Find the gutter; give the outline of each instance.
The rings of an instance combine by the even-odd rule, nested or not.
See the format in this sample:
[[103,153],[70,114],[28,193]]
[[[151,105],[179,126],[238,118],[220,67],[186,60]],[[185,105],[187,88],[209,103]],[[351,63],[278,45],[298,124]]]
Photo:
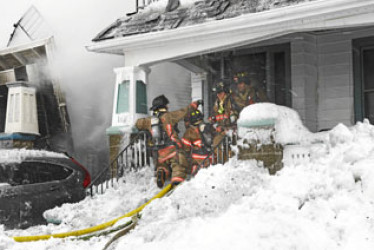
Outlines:
[[[362,14],[370,14],[374,16],[374,0],[320,0],[261,12],[246,14],[238,17],[227,19],[211,21],[196,25],[181,27],[173,29],[137,35],[129,36],[93,43],[85,47],[88,51],[123,55],[127,52],[142,50],[146,48],[167,48],[168,44],[192,42],[197,43],[200,41],[225,37],[227,41],[233,34],[247,36],[254,33],[265,34],[268,29],[269,32],[283,34],[329,28],[355,27],[359,24],[336,23],[335,27],[328,26],[324,23],[337,21],[342,18]],[[361,25],[373,25],[374,22],[368,21]],[[263,37],[268,37],[269,35]]]

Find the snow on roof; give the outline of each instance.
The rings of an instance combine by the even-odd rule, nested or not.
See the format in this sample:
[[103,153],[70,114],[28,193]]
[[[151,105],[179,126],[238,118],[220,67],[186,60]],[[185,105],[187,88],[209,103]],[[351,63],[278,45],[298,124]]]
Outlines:
[[68,158],[66,155],[59,153],[49,151],[39,150],[18,149],[1,149],[0,152],[0,163],[19,162],[21,162],[27,158],[29,158],[33,157],[34,158],[39,157],[43,157],[64,158]]
[[262,0],[258,1],[244,0],[180,0],[180,6],[175,10],[168,12],[164,11],[168,0],[155,1],[136,14],[126,17],[117,19],[115,22],[98,34],[93,40],[95,42],[108,39],[146,33],[173,29],[184,26],[188,26],[225,19],[233,18],[245,14],[260,12],[275,8],[285,7],[305,2],[316,1],[314,0]]
[[257,127],[263,125],[270,125],[275,127],[275,142],[283,144],[290,144],[308,142],[315,140],[320,137],[310,132],[303,124],[298,113],[294,110],[290,108],[270,103],[258,103],[256,104],[250,105],[244,108],[240,114],[238,122],[239,132],[239,137],[246,137],[248,132],[254,127]]

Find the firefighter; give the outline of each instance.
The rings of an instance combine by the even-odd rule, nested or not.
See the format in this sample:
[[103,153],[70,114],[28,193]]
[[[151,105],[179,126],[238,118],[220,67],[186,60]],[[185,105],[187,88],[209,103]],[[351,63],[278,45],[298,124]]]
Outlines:
[[211,163],[211,155],[207,161],[207,158],[211,151],[212,146],[212,142],[214,135],[214,130],[212,125],[208,124],[203,121],[204,116],[202,112],[198,110],[194,110],[189,114],[190,120],[190,124],[183,136],[182,141],[184,149],[191,158],[191,175],[195,176],[200,167],[206,167]]
[[170,180],[172,185],[176,185],[184,181],[187,175],[187,170],[188,164],[183,151],[182,144],[177,132],[176,127],[177,123],[185,117],[188,112],[196,109],[201,101],[193,102],[188,106],[180,110],[169,112],[168,107],[169,101],[163,94],[153,99],[151,109],[153,112],[153,116],[146,118],[142,118],[137,120],[135,125],[138,130],[148,130],[152,136],[152,147],[155,148],[153,157],[155,162],[156,182],[158,187],[163,188],[165,181]]
[[[215,126],[216,130],[216,135],[213,140],[213,147],[217,147],[217,146],[224,138],[227,132],[231,130],[236,130],[236,121],[238,116],[233,107],[233,104],[230,87],[222,81],[221,81],[216,84],[216,90],[217,98],[214,104],[212,114],[210,118],[211,123]],[[215,156],[217,159],[222,156],[222,151],[217,149],[215,152]]]
[[237,73],[234,77],[234,83],[238,84],[237,85],[237,89],[233,95],[233,105],[236,113],[239,115],[243,108],[249,105],[259,102],[265,102],[269,101],[265,93],[262,89],[252,85],[250,79],[248,75],[248,73],[244,72],[240,73]]

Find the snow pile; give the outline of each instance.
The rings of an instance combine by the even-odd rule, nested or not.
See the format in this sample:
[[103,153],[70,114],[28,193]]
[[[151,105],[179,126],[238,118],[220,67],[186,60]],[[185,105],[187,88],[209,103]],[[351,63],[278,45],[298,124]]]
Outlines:
[[8,150],[6,149],[0,149],[0,163],[15,162],[21,162],[25,159],[31,157],[46,157],[63,158],[67,158],[67,156],[63,154],[48,151],[40,150],[17,149]]
[[[277,143],[284,144],[294,144],[312,141],[316,139],[316,135],[312,134],[303,124],[298,114],[295,110],[284,106],[280,106],[270,103],[259,103],[245,107],[240,114],[238,121],[238,130],[240,138],[246,138],[252,134],[253,134],[253,127],[263,124],[273,126],[274,124],[275,131],[274,138]],[[268,134],[269,130],[259,130],[255,133],[257,137],[271,138]],[[258,135],[263,131],[264,135]]]
[[[329,139],[323,144],[313,144],[314,154],[310,161],[302,164],[286,164],[283,169],[273,176],[269,175],[260,162],[232,160],[228,163],[201,170],[193,180],[183,183],[171,195],[153,202],[143,210],[138,226],[130,233],[118,240],[110,249],[151,249],[155,250],[184,249],[291,249],[299,250],[312,249],[329,249],[370,250],[374,248],[374,127],[366,121],[349,128],[340,124],[326,134]],[[96,237],[86,241],[79,241],[71,239],[57,239],[19,244],[8,240],[7,236],[18,235],[40,234],[80,229],[85,226],[99,224],[115,218],[136,207],[158,191],[152,179],[152,169],[146,169],[138,174],[128,175],[124,181],[119,183],[117,189],[111,190],[104,195],[87,198],[78,204],[68,205],[45,213],[51,216],[60,216],[64,223],[60,225],[37,226],[26,230],[3,231],[0,226],[0,250],[26,249],[30,250],[51,249],[102,249],[111,236]]]

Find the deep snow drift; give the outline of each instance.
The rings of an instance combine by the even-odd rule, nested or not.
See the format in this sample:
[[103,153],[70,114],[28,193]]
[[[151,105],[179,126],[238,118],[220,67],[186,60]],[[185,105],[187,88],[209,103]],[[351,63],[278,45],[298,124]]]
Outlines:
[[[310,160],[300,164],[288,163],[276,175],[271,176],[261,166],[261,162],[232,160],[228,163],[201,170],[195,178],[182,184],[169,196],[155,201],[144,209],[138,225],[132,232],[119,240],[111,249],[163,249],[303,249],[374,249],[374,126],[365,121],[349,128],[341,124],[324,134],[325,142],[312,145]],[[56,233],[88,227],[116,218],[137,207],[158,192],[150,168],[137,173],[128,174],[119,184],[117,188],[75,204],[68,204],[47,212],[46,216],[62,219],[64,224],[58,225],[38,226],[25,230],[4,231],[0,226],[0,250],[33,249],[102,249],[110,237],[93,238],[88,241],[79,241],[72,239],[53,239],[46,241],[23,243],[16,243],[8,236]]]

